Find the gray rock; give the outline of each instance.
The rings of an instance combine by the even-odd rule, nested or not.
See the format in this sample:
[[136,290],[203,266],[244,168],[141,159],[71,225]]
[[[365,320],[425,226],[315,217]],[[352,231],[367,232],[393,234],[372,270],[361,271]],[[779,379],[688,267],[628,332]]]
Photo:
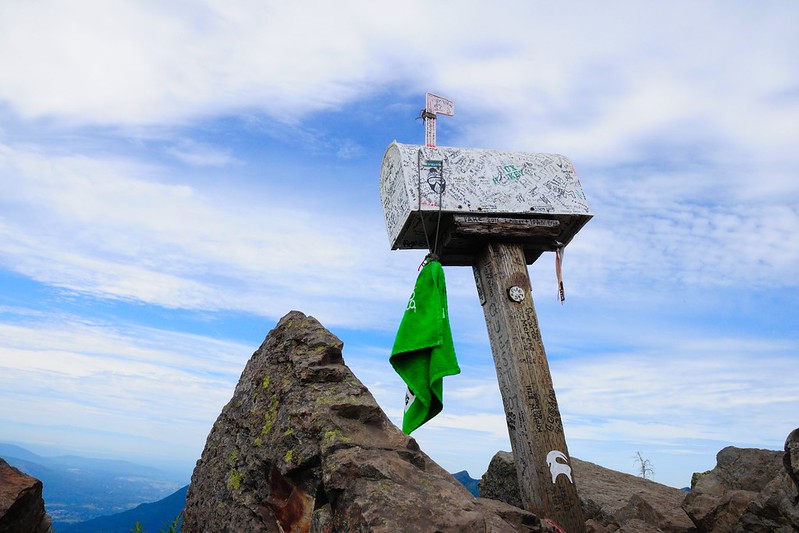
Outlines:
[[585,523],[585,527],[586,533],[613,533],[619,530],[619,526],[615,524],[603,524],[596,520],[591,518],[588,518]]
[[719,495],[730,490],[738,490],[760,492],[782,469],[781,459],[783,454],[777,451],[758,449],[746,449],[729,446],[717,453],[717,464],[712,470],[701,477],[696,483],[693,491],[711,495]]
[[727,447],[717,453],[717,465],[698,479],[692,491],[685,499],[683,507],[701,532],[715,533],[738,532],[786,532],[799,530],[799,515],[792,504],[793,495],[790,478],[783,466],[783,452],[776,451]]
[[789,434],[785,443],[783,457],[783,464],[784,470],[768,483],[747,508],[740,518],[735,528],[735,533],[764,533],[768,532],[785,533],[799,531],[799,495],[795,495],[799,488],[799,428]]
[[789,478],[793,483],[796,494],[793,500],[793,505],[799,505],[799,427],[790,433],[786,439],[784,447],[783,465]]
[[642,478],[608,469],[592,463],[575,458],[571,458],[574,476],[586,518],[594,518],[603,524],[609,525],[614,524],[625,530],[632,531],[632,520],[644,522],[657,530],[678,533],[693,531],[694,525],[681,507],[685,495],[684,491]]
[[[630,475],[618,472],[572,457],[570,461],[586,523],[586,531],[607,533],[614,531],[655,531],[681,533],[695,530],[694,525],[681,507],[685,493],[680,490]],[[481,496],[498,499],[512,505],[522,506],[512,453],[499,451],[493,458],[480,483]]]
[[281,320],[248,362],[233,395],[212,428],[188,489],[183,528],[186,533],[200,532],[359,531],[551,531],[532,514],[502,503],[478,501],[454,478],[422,452],[413,438],[405,435],[389,421],[372,396],[342,361],[342,342],[313,319],[294,310]]
[[780,474],[769,483],[746,508],[733,529],[737,533],[790,533],[799,531],[799,508],[793,502],[792,480],[785,474]]
[[519,508],[523,508],[514,460],[511,452],[499,451],[494,456],[490,462],[487,471],[481,478],[479,484],[481,497],[501,501]]
[[757,492],[741,490],[729,490],[718,495],[706,494],[696,490],[687,495],[683,507],[700,532],[716,533],[731,532],[744,512],[757,496]]
[[37,479],[27,475],[0,458],[0,531],[7,533],[52,533],[51,518],[46,514],[44,502],[42,498],[42,483]]

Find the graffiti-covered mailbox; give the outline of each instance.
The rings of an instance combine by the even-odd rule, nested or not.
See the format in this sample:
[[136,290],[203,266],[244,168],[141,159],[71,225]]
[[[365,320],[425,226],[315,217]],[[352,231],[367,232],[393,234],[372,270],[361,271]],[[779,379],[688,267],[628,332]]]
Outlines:
[[581,185],[569,160],[562,155],[400,144],[394,141],[385,152],[380,175],[380,192],[391,249],[433,249],[438,239],[436,253],[444,265],[472,265],[476,255],[486,242],[497,241],[521,244],[527,264],[533,263],[543,252],[564,246],[591,217]]
[[[524,506],[567,533],[585,532],[583,517],[573,476],[561,418],[533,303],[532,288],[527,268],[545,251],[556,251],[558,278],[562,249],[592,217],[581,186],[568,159],[561,155],[399,144],[395,142],[388,147],[383,159],[380,178],[380,192],[391,249],[429,249],[443,265],[472,266],[486,322]],[[422,112],[426,121],[434,117],[434,113]],[[562,301],[564,287],[559,283]]]

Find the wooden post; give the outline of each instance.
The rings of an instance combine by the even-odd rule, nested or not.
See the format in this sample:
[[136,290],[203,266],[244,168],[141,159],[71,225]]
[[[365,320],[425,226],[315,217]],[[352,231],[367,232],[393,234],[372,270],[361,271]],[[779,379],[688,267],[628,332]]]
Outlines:
[[522,245],[490,242],[477,256],[473,268],[479,296],[485,315],[511,442],[523,505],[543,519],[549,518],[568,533],[584,533],[584,520],[569,463],[569,456],[560,415],[532,298],[531,285]]
[[[527,264],[531,264],[545,251],[560,251],[591,218],[584,192],[570,161],[563,155],[412,145],[394,142],[386,150],[380,172],[380,192],[391,249],[430,249],[438,255],[442,265],[472,266],[485,314],[524,505],[541,517],[552,520],[569,533],[584,532],[583,518],[572,473],[563,428],[533,304]],[[441,110],[434,109],[435,114],[454,111],[442,103]],[[429,178],[431,168],[441,169],[435,180]]]

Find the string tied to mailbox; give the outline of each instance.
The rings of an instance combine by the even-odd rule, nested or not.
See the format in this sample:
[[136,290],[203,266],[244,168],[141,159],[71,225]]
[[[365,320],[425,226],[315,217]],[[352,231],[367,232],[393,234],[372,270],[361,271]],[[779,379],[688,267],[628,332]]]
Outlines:
[[418,271],[419,271],[430,262],[434,261],[436,262],[440,262],[439,256],[438,255],[431,252],[425,256],[423,260],[420,264],[417,270]]
[[417,183],[417,193],[418,201],[417,212],[422,224],[422,227],[429,253],[423,262],[422,266],[427,262],[429,257],[432,256],[438,261],[438,249],[440,229],[440,224],[442,216],[443,202],[443,195],[446,188],[446,182],[444,176],[443,161],[439,167],[430,167],[430,175],[426,181],[433,191],[438,193],[438,208],[435,232],[434,243],[431,247],[428,233],[425,222],[425,218],[422,212],[422,174],[420,169],[419,177]]

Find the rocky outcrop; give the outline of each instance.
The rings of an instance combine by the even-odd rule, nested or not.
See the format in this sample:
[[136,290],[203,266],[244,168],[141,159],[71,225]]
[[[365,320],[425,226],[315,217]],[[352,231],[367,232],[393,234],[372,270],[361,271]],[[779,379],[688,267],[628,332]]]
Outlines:
[[[700,533],[794,533],[799,531],[799,503],[795,503],[799,489],[794,480],[799,469],[799,429],[788,437],[784,452],[755,449],[726,448],[717,453],[717,465],[712,471],[694,475],[692,491],[686,495],[683,491],[598,466],[572,457],[570,461],[584,514],[587,532],[681,532],[696,531]],[[512,454],[500,451],[492,460],[480,484],[481,495],[519,505],[520,500]]]
[[[667,532],[680,533],[695,531],[694,525],[680,506],[686,493],[680,490],[630,475],[621,473],[571,457],[570,462],[586,522],[587,532]],[[480,483],[481,497],[493,498],[515,505],[522,505],[512,453],[498,452],[494,457]]]
[[42,498],[42,482],[28,475],[9,465],[5,460],[0,458],[0,531],[7,533],[52,533],[50,517],[46,514],[44,502]]
[[787,475],[794,485],[795,495],[793,501],[793,505],[799,505],[799,427],[790,433],[786,439],[784,446],[783,464]]
[[716,533],[736,532],[743,533],[773,532],[784,533],[799,531],[799,509],[793,503],[795,492],[791,478],[783,463],[784,453],[776,451],[727,447],[717,453],[717,466],[697,479],[692,491],[685,499],[683,507],[701,532]]
[[757,496],[749,505],[739,519],[733,531],[737,533],[794,533],[799,531],[799,506],[793,503],[791,484],[787,476],[779,475],[772,480]]
[[[685,495],[684,491],[649,480],[605,468],[592,463],[572,458],[573,471],[586,518],[606,526],[618,525],[622,531],[642,531],[646,530],[679,533],[694,531],[694,525],[681,507]],[[643,529],[642,523],[647,525],[647,529]]]
[[476,500],[462,485],[421,451],[416,442],[393,425],[368,391],[343,362],[342,342],[312,318],[295,311],[282,318],[247,364],[230,402],[223,408],[208,437],[202,456],[196,465],[188,491],[183,526],[183,532],[379,531],[551,531],[550,527],[527,512],[500,502]]
[[494,456],[490,462],[487,470],[479,482],[480,494],[482,498],[488,498],[501,501],[507,503],[516,507],[523,508],[514,460],[512,453],[504,451],[499,451]]

